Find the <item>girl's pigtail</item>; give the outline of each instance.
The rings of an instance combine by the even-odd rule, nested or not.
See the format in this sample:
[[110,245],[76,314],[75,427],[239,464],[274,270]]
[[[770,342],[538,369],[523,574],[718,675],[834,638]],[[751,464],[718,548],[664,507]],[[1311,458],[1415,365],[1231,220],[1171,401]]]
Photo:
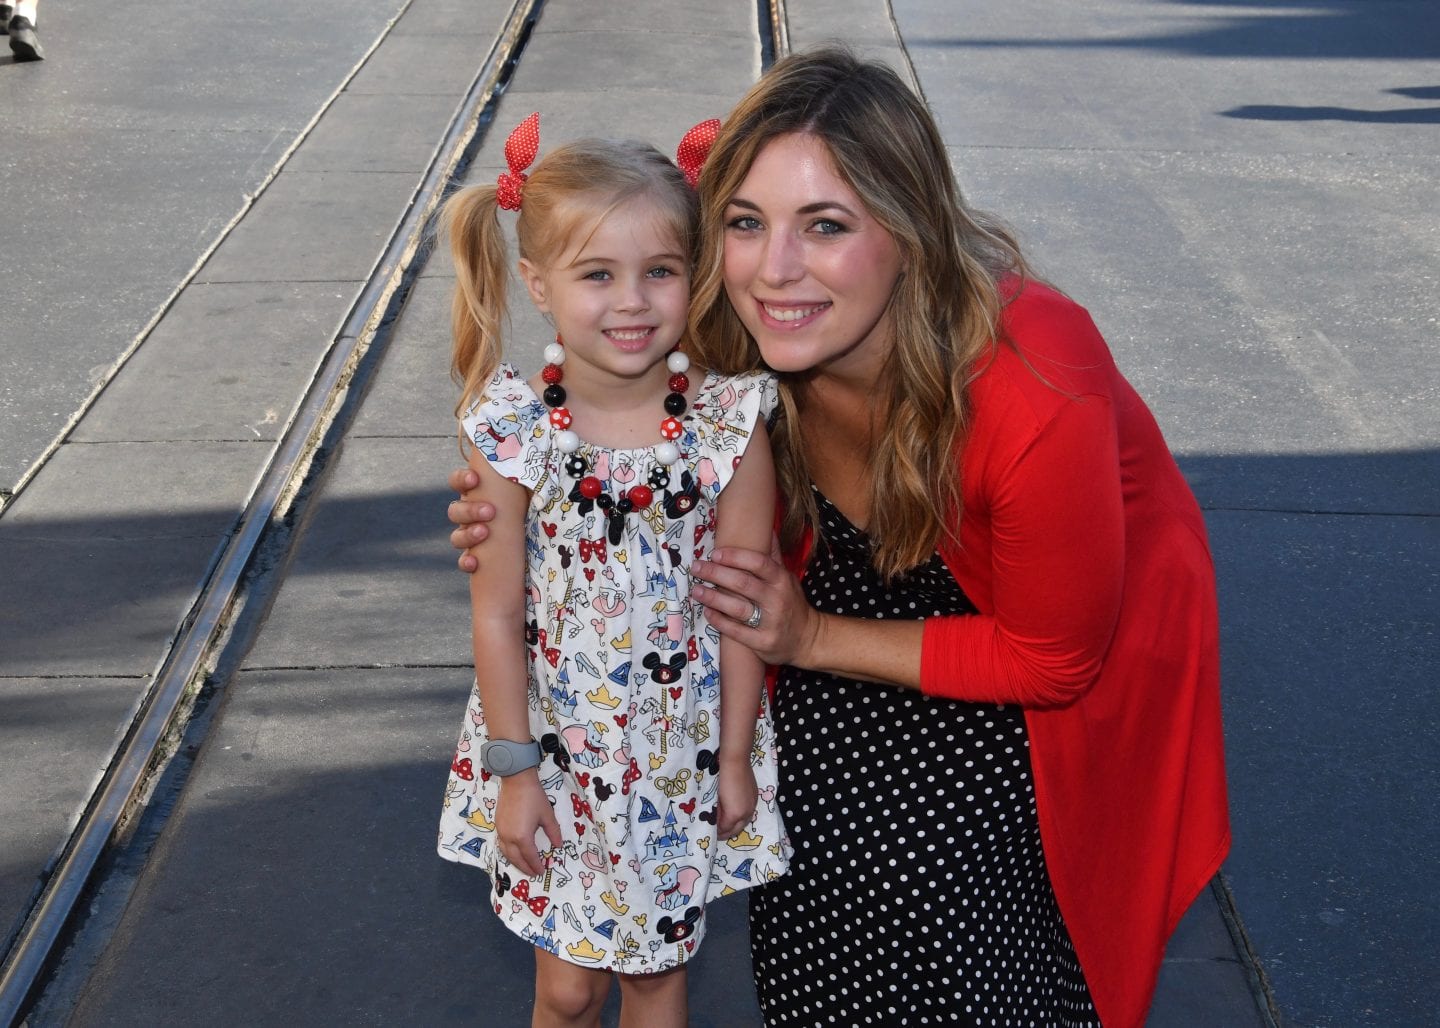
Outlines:
[[506,244],[497,213],[496,185],[475,186],[459,192],[445,204],[444,222],[458,279],[452,305],[452,344],[451,374],[462,392],[455,412],[459,417],[481,392],[499,364],[502,356],[501,327],[505,322],[508,278]]

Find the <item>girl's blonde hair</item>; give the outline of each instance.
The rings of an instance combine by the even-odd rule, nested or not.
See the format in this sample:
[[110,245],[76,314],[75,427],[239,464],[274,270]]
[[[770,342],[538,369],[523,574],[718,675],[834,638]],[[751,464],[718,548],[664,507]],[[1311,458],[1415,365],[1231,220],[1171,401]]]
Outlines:
[[[655,148],[643,142],[587,139],[561,145],[538,160],[525,183],[516,229],[519,255],[542,268],[550,268],[580,236],[581,244],[612,211],[639,196],[653,202],[667,229],[673,233],[689,266],[693,263],[698,213],[696,196],[674,164]],[[477,398],[501,361],[510,263],[496,203],[496,185],[468,187],[447,200],[442,215],[456,270],[457,282],[452,305],[452,376],[462,390],[456,410],[458,416]]]
[[[978,359],[998,341],[1002,275],[1029,276],[1029,269],[1008,229],[966,205],[953,175],[943,141],[926,106],[890,68],[833,45],[801,52],[777,62],[737,105],[725,123],[700,177],[701,239],[692,297],[691,333],[698,362],[725,373],[763,368],[759,351],[725,296],[722,270],[726,210],[765,144],[782,135],[804,132],[823,141],[839,175],[894,238],[903,262],[889,305],[894,337],[875,395],[875,441],[867,459],[871,472],[870,534],[875,568],[888,579],[928,560],[942,541],[955,542],[961,507],[958,461],[971,421],[968,387]],[[822,543],[817,510],[806,471],[801,373],[780,376],[780,405],[772,432],[779,484],[787,503],[781,527],[782,545],[792,550],[809,530]]]

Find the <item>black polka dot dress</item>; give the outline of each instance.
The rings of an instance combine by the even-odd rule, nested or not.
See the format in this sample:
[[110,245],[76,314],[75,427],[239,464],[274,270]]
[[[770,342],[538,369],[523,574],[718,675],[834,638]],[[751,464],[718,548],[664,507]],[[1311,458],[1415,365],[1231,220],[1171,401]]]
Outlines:
[[[1023,716],[1018,707],[963,703],[809,671],[786,669],[779,680],[774,711],[780,759],[780,804],[795,850],[789,875],[752,893],[750,927],[757,990],[767,1025],[1094,1025],[1098,1020],[1051,888],[1042,853]],[[938,556],[888,588],[872,570],[867,538],[817,492],[826,544],[807,570],[803,587],[812,604],[822,611],[869,618],[910,619],[975,611]]]

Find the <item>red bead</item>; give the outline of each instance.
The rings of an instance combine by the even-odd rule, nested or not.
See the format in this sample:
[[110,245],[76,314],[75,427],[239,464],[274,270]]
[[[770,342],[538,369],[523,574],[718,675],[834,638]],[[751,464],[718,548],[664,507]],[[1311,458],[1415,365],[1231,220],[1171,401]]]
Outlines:
[[559,365],[547,364],[542,370],[542,380],[547,384],[559,384],[563,379],[563,370]]
[[587,476],[580,481],[578,487],[580,492],[583,497],[593,500],[599,496],[603,489],[601,481],[597,478],[593,476]]
[[661,422],[660,429],[661,435],[666,439],[672,441],[680,437],[683,433],[683,427],[680,421],[675,418],[671,417],[665,419]]
[[683,373],[676,373],[671,375],[668,381],[669,391],[683,393],[688,390],[690,383],[688,377]]
[[641,510],[649,507],[653,501],[653,492],[648,486],[638,485],[631,488],[627,494],[636,509]]
[[549,420],[552,425],[559,429],[565,429],[570,427],[572,420],[571,414],[566,407],[558,407],[551,410],[549,414]]

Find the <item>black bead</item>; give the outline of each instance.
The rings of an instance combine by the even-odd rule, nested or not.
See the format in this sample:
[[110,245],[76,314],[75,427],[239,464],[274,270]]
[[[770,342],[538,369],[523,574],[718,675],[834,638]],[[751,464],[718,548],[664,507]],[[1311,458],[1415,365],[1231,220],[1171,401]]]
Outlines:
[[665,489],[669,485],[670,479],[669,473],[662,467],[657,466],[650,471],[648,483],[652,489],[657,490]]
[[613,508],[615,502],[609,494],[603,492],[596,498],[595,502],[600,509],[607,512]]
[[664,408],[671,416],[678,416],[684,413],[688,406],[687,401],[683,394],[676,392],[669,393],[664,401]]
[[588,471],[588,465],[585,459],[577,454],[573,454],[567,459],[565,467],[568,474],[576,478],[583,477]]
[[551,384],[546,387],[542,397],[546,405],[552,408],[561,406],[565,403],[566,397],[565,389],[560,384]]
[[619,499],[615,506],[616,510],[623,514],[628,514],[633,511],[634,507],[633,501],[627,496]]

